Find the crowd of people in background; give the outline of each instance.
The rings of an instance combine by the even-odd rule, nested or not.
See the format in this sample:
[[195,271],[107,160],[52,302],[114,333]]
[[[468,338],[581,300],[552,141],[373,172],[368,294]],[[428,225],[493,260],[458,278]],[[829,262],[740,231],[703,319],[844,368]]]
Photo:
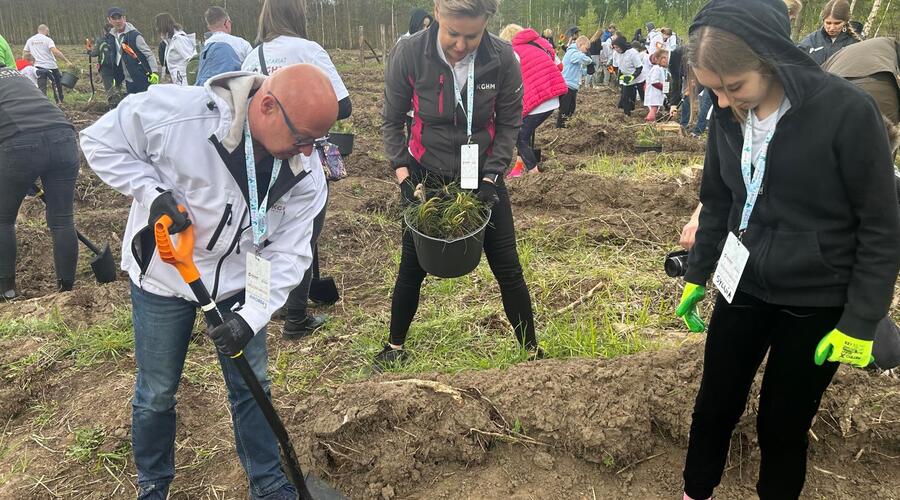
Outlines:
[[[769,282],[750,275],[732,301],[719,298],[710,325],[703,385],[698,395],[685,470],[685,499],[709,498],[721,477],[730,437],[763,354],[771,350],[760,408],[761,497],[797,498],[805,476],[806,431],[837,365],[824,360],[866,366],[877,324],[886,314],[897,272],[898,216],[889,160],[898,147],[898,41],[886,38],[867,39],[851,18],[848,0],[830,0],[821,11],[822,27],[795,44],[790,28],[803,6],[799,0],[713,0],[701,10],[686,36],[648,21],[629,38],[609,22],[587,37],[572,25],[556,41],[553,30],[508,24],[495,36],[486,29],[498,9],[497,0],[435,0],[433,12],[417,8],[387,59],[382,129],[384,146],[404,205],[415,202],[419,183],[461,180],[465,156],[474,164],[477,200],[492,209],[483,244],[512,332],[529,359],[542,359],[530,295],[517,251],[512,206],[505,179],[540,173],[542,156],[535,131],[556,112],[556,128],[571,127],[576,113],[595,113],[597,92],[578,92],[588,86],[618,93],[618,108],[628,118],[641,106],[644,123],[676,119],[686,133],[700,138],[709,127],[701,203],[682,232],[681,245],[691,250],[689,273],[677,312],[694,332],[706,329],[695,310],[727,239],[770,265]],[[133,405],[133,447],[141,499],[165,498],[174,473],[174,398],[196,310],[176,275],[146,262],[159,256],[143,247],[142,233],[164,214],[181,230],[190,224],[210,237],[205,256],[218,260],[215,288],[236,311],[209,333],[223,357],[244,351],[266,384],[265,324],[281,309],[284,339],[300,340],[323,326],[328,318],[307,312],[318,238],[325,225],[328,188],[323,152],[331,125],[352,115],[350,94],[326,49],[307,37],[304,1],[264,0],[254,45],[232,33],[233,22],[225,9],[213,6],[204,13],[207,32],[201,45],[169,12],[155,16],[156,51],[119,6],[108,9],[103,30],[88,46],[113,110],[80,134],[88,163],[106,183],[134,198],[122,262],[131,277],[137,375]],[[0,146],[35,153],[0,156],[0,290],[1,299],[15,299],[15,219],[23,199],[38,178],[43,182],[59,291],[73,289],[77,256],[73,211],[78,162],[75,130],[57,106],[64,98],[59,59],[71,64],[41,23],[18,59],[0,36],[0,108],[8,119],[0,124]],[[246,391],[223,364],[235,416],[238,450],[250,480],[252,498],[287,499],[296,494],[278,466],[278,453]],[[392,298],[389,335],[372,366],[379,371],[410,358],[403,346],[418,307],[425,270],[420,266],[411,234],[405,230]],[[262,307],[244,305],[245,259],[228,260],[236,244],[239,253],[263,255],[277,271]],[[773,161],[791,163],[795,178],[773,169],[776,180],[752,221],[750,217],[759,188],[751,164],[762,172],[777,125],[792,122],[792,135],[779,143]],[[206,184],[191,167],[172,160],[182,150],[228,188]],[[270,233],[260,222],[270,189],[286,197],[269,204],[274,214]],[[166,113],[216,129],[215,136],[170,119]],[[815,178],[818,183],[798,198],[795,186]],[[192,222],[177,208],[182,202],[195,212]],[[837,271],[823,263],[823,256],[839,261]],[[853,134],[884,124],[864,139]],[[188,193],[179,182],[207,191]],[[45,99],[49,81],[56,103]],[[748,322],[746,310],[763,319]],[[848,166],[843,157],[863,159]]]

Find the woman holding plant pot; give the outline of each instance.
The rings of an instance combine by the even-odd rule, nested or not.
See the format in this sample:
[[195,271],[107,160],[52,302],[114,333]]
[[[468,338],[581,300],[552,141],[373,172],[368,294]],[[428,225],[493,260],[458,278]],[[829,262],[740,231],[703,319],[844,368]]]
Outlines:
[[[535,337],[531,300],[518,257],[511,206],[503,175],[512,157],[522,117],[522,75],[511,46],[486,31],[488,21],[498,10],[499,0],[435,0],[435,23],[394,47],[387,67],[382,129],[386,152],[394,169],[404,205],[413,201],[415,188],[427,176],[430,181],[453,182],[477,186],[476,196],[493,209],[484,239],[484,252],[500,287],[504,308],[518,340],[535,358],[542,355]],[[403,348],[407,332],[418,307],[420,289],[427,272],[419,264],[411,232],[404,231],[399,273],[393,293],[389,342],[375,358],[375,369],[407,359],[407,353]],[[416,118],[409,139],[404,132],[405,115],[411,108]],[[463,169],[463,157],[472,159]]]

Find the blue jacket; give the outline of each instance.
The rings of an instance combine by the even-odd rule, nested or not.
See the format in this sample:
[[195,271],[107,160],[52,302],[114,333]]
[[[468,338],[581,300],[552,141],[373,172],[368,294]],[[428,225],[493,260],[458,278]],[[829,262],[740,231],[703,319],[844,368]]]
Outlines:
[[562,61],[563,65],[563,69],[562,73],[567,85],[570,89],[577,90],[580,86],[583,77],[586,73],[586,66],[592,62],[592,59],[587,55],[579,50],[575,44],[571,44],[567,49]]
[[239,57],[236,52],[228,43],[222,42],[213,42],[207,44],[200,53],[199,60],[199,66],[197,78],[195,85],[202,86],[209,78],[226,72],[237,71],[241,69],[242,61]]

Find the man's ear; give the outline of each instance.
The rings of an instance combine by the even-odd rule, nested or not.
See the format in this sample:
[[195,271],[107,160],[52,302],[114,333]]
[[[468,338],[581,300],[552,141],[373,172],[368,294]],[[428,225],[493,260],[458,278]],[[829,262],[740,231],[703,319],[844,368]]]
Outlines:
[[268,94],[269,93],[265,93],[259,96],[259,110],[262,115],[267,116],[276,111],[277,105],[273,96]]

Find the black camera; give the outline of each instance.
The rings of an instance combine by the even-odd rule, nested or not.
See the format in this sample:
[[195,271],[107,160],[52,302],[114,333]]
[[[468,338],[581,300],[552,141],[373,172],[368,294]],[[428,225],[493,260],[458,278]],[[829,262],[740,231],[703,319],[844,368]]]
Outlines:
[[672,252],[667,255],[664,264],[664,268],[667,275],[673,278],[682,277],[686,274],[688,267],[688,260],[689,252],[685,250],[680,250],[678,251]]

